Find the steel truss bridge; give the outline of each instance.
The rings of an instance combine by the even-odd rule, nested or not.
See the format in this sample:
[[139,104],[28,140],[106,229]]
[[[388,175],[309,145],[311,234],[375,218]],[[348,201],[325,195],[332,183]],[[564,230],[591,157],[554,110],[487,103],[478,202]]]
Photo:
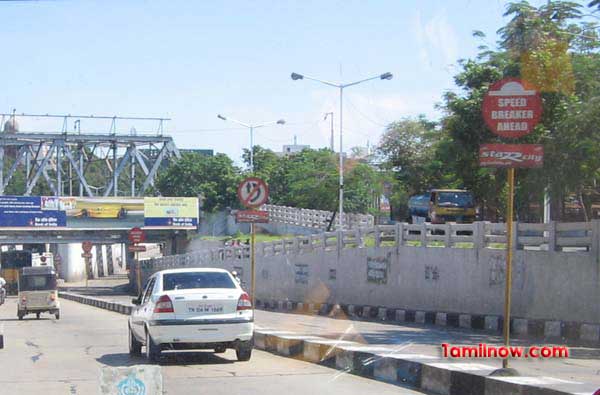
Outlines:
[[[94,116],[14,114],[1,114],[5,132],[0,134],[0,195],[4,194],[12,179],[19,170],[24,172],[24,185],[11,194],[29,196],[39,182],[45,182],[55,196],[73,196],[74,184],[78,185],[78,196],[143,196],[154,183],[157,172],[171,157],[179,158],[180,154],[171,137],[163,135],[164,123],[171,119],[165,118],[118,117]],[[17,130],[16,119],[62,118],[63,122],[62,130],[48,133],[36,132],[21,132]],[[138,121],[152,122],[157,124],[156,133],[139,135],[133,132],[129,134],[117,134],[116,127],[117,121],[133,122]],[[80,127],[82,119],[110,122],[110,126],[106,133],[95,132],[82,134]],[[91,170],[95,173],[94,183],[101,185],[92,185],[89,181]],[[70,121],[74,126],[74,132],[68,132],[66,128]],[[123,182],[128,186],[124,189]]]

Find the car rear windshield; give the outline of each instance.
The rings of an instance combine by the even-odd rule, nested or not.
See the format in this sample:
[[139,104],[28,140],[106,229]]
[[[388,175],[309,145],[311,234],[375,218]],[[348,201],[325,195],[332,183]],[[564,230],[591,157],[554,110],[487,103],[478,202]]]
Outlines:
[[182,273],[169,273],[163,275],[163,291],[173,290],[207,288],[224,288],[231,289],[236,287],[230,276],[226,273],[220,272],[186,272]]

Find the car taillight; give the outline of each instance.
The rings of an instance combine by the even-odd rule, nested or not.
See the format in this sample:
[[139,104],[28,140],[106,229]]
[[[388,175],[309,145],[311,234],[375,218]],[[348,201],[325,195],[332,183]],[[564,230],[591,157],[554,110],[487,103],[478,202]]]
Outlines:
[[244,292],[240,297],[238,301],[237,308],[238,311],[243,310],[247,310],[252,309],[252,305],[251,300],[248,294]]
[[173,307],[172,302],[168,295],[161,295],[156,304],[154,309],[154,313],[173,313],[174,311]]

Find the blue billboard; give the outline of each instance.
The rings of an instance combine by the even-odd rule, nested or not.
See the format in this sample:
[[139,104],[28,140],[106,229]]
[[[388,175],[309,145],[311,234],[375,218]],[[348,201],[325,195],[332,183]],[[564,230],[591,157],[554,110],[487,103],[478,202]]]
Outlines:
[[65,227],[67,220],[66,212],[61,210],[60,199],[56,197],[24,196],[0,196],[0,227]]

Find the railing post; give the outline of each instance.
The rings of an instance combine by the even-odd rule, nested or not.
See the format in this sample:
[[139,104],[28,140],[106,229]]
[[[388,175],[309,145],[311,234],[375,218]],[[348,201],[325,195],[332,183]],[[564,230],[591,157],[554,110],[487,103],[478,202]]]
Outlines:
[[400,247],[400,246],[404,245],[404,223],[396,223],[395,230],[395,243],[396,247]]
[[335,233],[337,233],[336,242],[337,240],[337,246],[338,256],[340,256],[343,248],[343,231],[341,230],[339,230]]
[[557,249],[557,230],[556,232],[557,226],[556,221],[551,221],[547,224],[548,228],[548,251],[556,251]]
[[593,259],[600,265],[600,219],[593,219],[592,222],[592,238],[591,251]]
[[513,223],[512,242],[513,247],[513,251],[519,250],[519,241],[518,243],[519,238],[518,233],[519,235],[519,223],[518,221],[514,221]]
[[375,231],[375,247],[380,247],[381,245],[381,231],[379,225],[378,225],[374,227]]
[[364,248],[364,242],[362,234],[362,231],[360,227],[357,227],[355,230],[355,236],[357,247],[358,248]]
[[294,237],[292,243],[295,256],[296,254],[297,256],[300,252],[300,250],[299,241],[297,237]]
[[485,238],[485,223],[480,221],[473,223],[473,247],[476,249],[481,249],[486,247]]
[[447,248],[451,248],[452,246],[451,235],[452,237],[452,225],[450,224],[445,224],[444,232],[444,239],[445,247]]
[[424,221],[421,225],[421,231],[420,235],[421,247],[426,248],[427,246],[427,225]]

